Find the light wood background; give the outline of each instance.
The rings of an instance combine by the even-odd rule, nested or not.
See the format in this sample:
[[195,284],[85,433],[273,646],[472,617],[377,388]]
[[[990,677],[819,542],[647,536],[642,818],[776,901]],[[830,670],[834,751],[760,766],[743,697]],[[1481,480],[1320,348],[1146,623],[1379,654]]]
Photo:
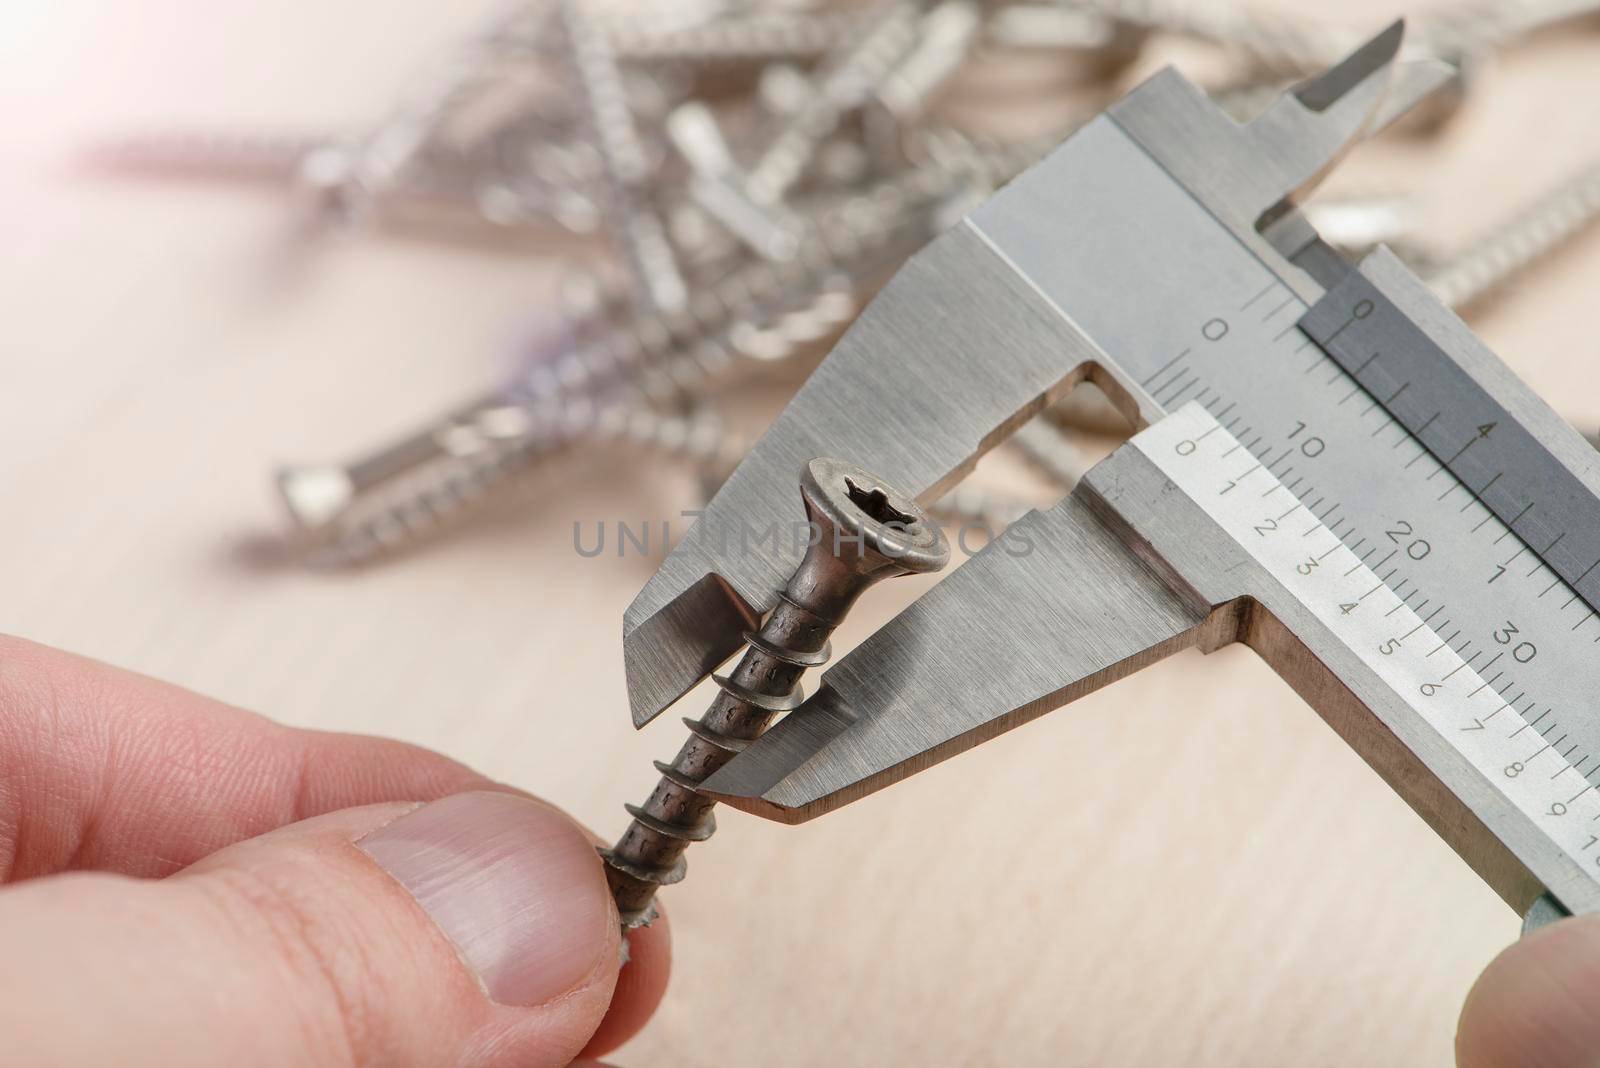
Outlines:
[[[73,168],[72,154],[98,136],[174,126],[341,130],[376,115],[405,77],[484,5],[358,0],[269,4],[13,0],[0,14],[0,309],[0,628],[167,678],[296,724],[390,734],[428,745],[552,798],[607,836],[651,779],[648,760],[678,746],[674,716],[637,735],[629,728],[619,668],[620,615],[653,562],[575,556],[572,522],[670,516],[694,500],[688,476],[593,455],[550,471],[536,502],[423,553],[354,574],[313,574],[276,561],[265,540],[278,523],[266,473],[277,460],[342,456],[495,379],[508,343],[548,297],[553,270],[526,252],[461,249],[363,232],[289,254],[287,204],[269,191],[108,181]],[[827,819],[790,829],[729,812],[714,843],[695,851],[691,879],[668,895],[678,953],[673,988],[656,1021],[614,1059],[622,1065],[1449,1065],[1457,1007],[1477,972],[1516,933],[1517,919],[1248,651],[1178,658]],[[1600,151],[1600,26],[1545,38],[1499,63],[1468,116],[1425,150],[1374,147],[1338,176],[1341,188],[1417,188],[1432,238],[1457,241]],[[1507,360],[1575,420],[1600,425],[1594,295],[1600,282],[1600,239],[1590,238],[1540,269],[1474,321]],[[845,646],[915,592],[909,584],[864,606]],[[1387,6],[1367,0],[1341,5],[1339,16],[1376,26]]]

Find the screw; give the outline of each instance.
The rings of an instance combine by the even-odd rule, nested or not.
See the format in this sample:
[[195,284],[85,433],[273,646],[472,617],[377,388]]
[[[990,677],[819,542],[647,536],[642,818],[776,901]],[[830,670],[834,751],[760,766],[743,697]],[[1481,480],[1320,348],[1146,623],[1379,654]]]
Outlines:
[[631,112],[612,48],[599,27],[586,17],[578,0],[564,0],[559,9],[569,46],[571,63],[604,169],[615,231],[632,265],[635,278],[647,307],[666,312],[681,310],[688,298],[687,288],[661,218],[643,202],[639,192],[652,173]]
[[944,0],[921,17],[916,41],[885,74],[874,88],[870,97],[897,123],[910,123],[922,117],[929,103],[965,61],[977,41],[984,20],[980,5],[972,0]]
[[1086,76],[1108,80],[1137,59],[1150,32],[1149,28],[1124,20],[1106,17],[1078,7],[1057,3],[1014,2],[995,10],[989,17],[985,32],[985,43],[1002,49],[1067,53],[1084,64]]
[[[742,444],[726,432],[711,413],[702,408],[683,417],[620,404],[591,412],[578,403],[535,430],[531,413],[517,401],[502,395],[497,406],[486,397],[452,428],[438,431],[440,440],[424,442],[417,436],[406,440],[412,451],[432,456],[435,447],[461,457],[490,452],[495,441],[525,441],[530,459],[579,438],[598,444],[618,442],[713,468],[732,469],[742,452]],[[400,482],[412,495],[391,504],[393,524],[413,528],[438,524],[453,507],[461,507],[492,480],[489,470],[464,463],[449,465],[422,486],[415,483],[429,470],[418,467],[399,444],[351,466],[290,466],[278,471],[279,489],[295,520],[308,539],[336,525],[344,542],[356,540],[355,531],[366,530],[371,541],[392,541],[379,535],[386,524],[368,518],[356,525],[348,513],[388,487]]]
[[691,101],[676,108],[668,118],[667,129],[669,139],[690,167],[689,195],[696,204],[734,236],[765,259],[786,260],[797,252],[801,222],[792,213],[777,207],[756,204],[743,194],[741,172],[710,108],[701,101]]
[[433,72],[420,89],[404,99],[394,112],[336,154],[309,155],[301,179],[308,201],[323,211],[333,210],[346,217],[364,212],[374,196],[385,191],[409,171],[459,108],[504,74],[506,61],[524,58],[543,36],[547,13],[519,0],[513,0],[497,10]]
[[1380,244],[1399,245],[1408,240],[1417,227],[1418,213],[1415,201],[1409,196],[1377,193],[1346,196],[1331,196],[1314,199],[1302,207],[1303,212],[1312,226],[1327,243],[1348,253],[1362,253]]
[[[526,397],[526,382],[483,396],[399,441],[348,465],[291,466],[279,470],[277,486],[295,527],[293,538],[314,563],[348,565],[400,548],[464,518],[498,489],[510,489],[540,461],[580,442],[608,438],[624,412],[639,412],[636,398],[604,399],[589,393],[601,389],[600,351],[611,369],[603,373],[614,395],[620,373],[609,350],[589,352],[594,362],[573,364],[573,377],[541,401]],[[796,350],[805,339],[826,336],[852,319],[857,305],[848,293],[824,287],[808,314],[793,308],[763,330],[746,320],[691,345],[669,358],[657,352],[652,377],[659,394],[685,389],[710,376],[726,377],[742,360],[774,361]],[[599,345],[639,344],[660,321],[646,317],[631,324],[638,336],[622,332],[600,338]]]
[[[572,120],[565,98],[538,90],[525,75],[530,60],[550,48],[544,26],[549,14],[520,0],[501,11],[471,36],[428,81],[370,130],[353,137],[292,139],[252,136],[185,135],[131,139],[96,155],[122,170],[175,174],[209,173],[226,177],[290,179],[299,187],[299,199],[317,214],[356,218],[380,206],[387,217],[396,206],[404,216],[414,208],[462,207],[497,226],[546,218],[576,232],[589,232],[599,214],[587,198],[588,173],[567,174],[563,161],[608,145],[615,135],[610,122],[605,127],[606,142],[596,146],[570,145]],[[482,126],[482,100],[492,95],[499,110],[516,109],[488,131],[489,143],[442,144],[464,114],[469,125]],[[662,92],[662,72],[633,71],[628,84],[648,101]],[[509,133],[536,148],[523,159],[506,159],[498,143]],[[613,79],[608,89],[623,101],[620,79]],[[594,34],[602,48],[610,34],[602,29]],[[667,32],[682,32],[681,18]],[[639,27],[628,29],[638,39]]]
[[962,485],[953,489],[928,509],[931,515],[966,526],[979,528],[989,535],[997,535],[1036,506],[1032,503],[978,487]]
[[808,92],[794,102],[794,111],[785,116],[779,130],[746,173],[741,176],[731,166],[718,166],[719,173],[698,171],[690,192],[697,204],[762,255],[778,260],[793,254],[799,240],[799,223],[781,210],[784,199],[808,169],[845,114],[865,104],[918,42],[926,0],[890,0],[882,4],[862,35],[831,54],[808,85]]
[[812,95],[788,121],[750,169],[745,182],[745,193],[759,204],[778,204],[806,171],[819,145],[832,133],[845,113],[862,105],[917,42],[925,0],[889,0],[860,39],[827,60],[814,78]]
[[833,52],[859,38],[863,19],[857,11],[815,11],[811,12],[753,12],[683,29],[660,31],[647,28],[642,33],[621,23],[606,27],[613,47],[620,56],[637,61],[682,62],[697,66],[730,63],[764,63],[776,60],[800,61]]
[[1296,74],[1323,66],[1330,52],[1339,52],[1339,45],[1329,41],[1336,31],[1235,4],[1221,5],[1199,5],[1176,0],[1074,0],[1073,6],[1121,22],[1155,31],[1184,35],[1241,51],[1268,70],[1285,74]]
[[[278,488],[300,531],[299,539],[313,563],[344,566],[401,546],[464,516],[474,505],[486,501],[500,480],[575,441],[598,445],[615,444],[699,467],[708,499],[743,457],[749,443],[726,430],[718,416],[702,406],[684,417],[621,404],[591,413],[576,405],[569,409],[564,426],[547,427],[542,436],[530,436],[526,409],[503,398],[497,410],[483,405],[472,424],[461,423],[453,446],[464,451],[476,447],[487,455],[484,464],[455,463],[420,472],[409,467],[398,452],[345,468],[334,466],[284,467],[278,473]],[[950,522],[998,533],[1026,512],[1032,504],[971,486],[959,486],[929,507],[930,513]],[[490,446],[478,442],[496,435],[505,440],[526,436],[522,449],[499,454],[497,463],[488,461]],[[384,491],[400,479],[400,491],[386,495]],[[387,471],[375,460],[388,459]]]
[[775,717],[801,706],[800,677],[807,668],[825,663],[831,654],[828,638],[858,597],[873,583],[892,576],[937,571],[947,563],[950,549],[939,529],[913,501],[864,470],[838,460],[818,458],[805,465],[800,486],[810,524],[810,546],[762,627],[745,638],[748,649],[728,676],[712,676],[722,691],[700,720],[684,720],[692,734],[671,763],[655,762],[662,777],[643,806],[625,806],[633,820],[612,849],[601,851],[625,929],[649,924],[656,914],[653,901],[657,888],[681,881],[687,869],[683,854],[691,842],[702,841],[714,834],[713,800],[699,793],[699,785],[765,730]]
[[1600,162],[1596,162],[1537,198],[1507,221],[1424,273],[1424,281],[1449,306],[1459,308],[1470,306],[1570,240],[1600,218]]
[[[558,358],[543,363],[512,389],[497,391],[455,409],[405,438],[349,465],[286,468],[277,480],[300,540],[317,547],[323,560],[355,560],[411,540],[484,498],[486,489],[531,466],[533,461],[577,439],[572,424],[608,406],[597,398],[638,389],[667,399],[727,375],[742,362],[775,360],[845,324],[857,310],[854,296],[923,243],[929,206],[965,180],[960,164],[927,165],[821,214],[800,255],[785,263],[754,261],[700,292],[687,310],[690,319],[603,309],[596,318],[573,328],[580,340]],[[1008,169],[1018,162],[1008,157],[998,165]],[[1037,148],[1015,154],[1028,159]]]
[[1008,441],[1038,470],[1064,488],[1072,488],[1089,466],[1083,453],[1051,419],[1048,415],[1040,415],[1019,427]]
[[[364,190],[359,207],[371,209],[379,221],[439,221],[442,214],[502,227],[551,223],[578,234],[592,231],[600,214],[585,191],[594,167],[584,165],[593,148],[558,139],[554,126],[527,119],[497,128],[480,142],[451,153],[431,153],[393,177],[383,187]],[[90,151],[89,164],[117,173],[166,178],[205,178],[296,185],[300,194],[313,197],[315,210],[344,210],[343,184],[350,179],[353,148],[349,142],[330,137],[189,131],[172,131],[125,137]]]
[[1445,55],[1487,51],[1557,23],[1595,15],[1600,9],[1595,0],[1520,0],[1513,3],[1479,3],[1437,13],[1428,27],[1430,43]]
[[1008,146],[981,143],[947,130],[931,160],[819,214],[798,256],[786,262],[753,261],[698,292],[683,318],[605,308],[572,329],[579,340],[511,386],[458,407],[410,435],[350,464],[285,467],[277,476],[277,487],[295,527],[294,538],[316,563],[351,564],[402,547],[457,520],[552,453],[586,439],[585,429],[611,408],[636,405],[638,393],[666,400],[704,391],[708,383],[726,379],[737,368],[784,359],[803,344],[824,338],[851,321],[863,294],[924,242],[937,206],[971,184],[993,185],[1020,171],[1059,141],[1055,136]]
[[[528,384],[521,381],[462,406],[399,441],[347,465],[290,466],[279,470],[277,486],[295,527],[294,539],[315,563],[353,564],[412,542],[466,516],[498,488],[510,488],[539,462],[576,443],[611,439],[622,427],[640,427],[645,412],[624,390],[621,364],[611,346],[651,344],[658,349],[671,342],[660,319],[646,316],[573,351],[568,358],[577,360],[540,400],[528,397]],[[848,294],[824,285],[808,313],[791,305],[764,330],[745,320],[727,331],[712,332],[669,361],[661,350],[647,357],[666,364],[655,371],[660,392],[691,386],[697,377],[726,376],[743,356],[767,362],[787,355],[808,337],[825,336],[853,318],[857,303]],[[670,416],[658,416],[662,435],[675,434]],[[634,360],[645,355],[633,348]]]
[[217,177],[244,181],[285,182],[294,178],[307,154],[335,146],[333,138],[297,135],[243,134],[214,131],[173,130],[122,137],[93,148],[88,155],[89,163],[110,171],[140,175]]

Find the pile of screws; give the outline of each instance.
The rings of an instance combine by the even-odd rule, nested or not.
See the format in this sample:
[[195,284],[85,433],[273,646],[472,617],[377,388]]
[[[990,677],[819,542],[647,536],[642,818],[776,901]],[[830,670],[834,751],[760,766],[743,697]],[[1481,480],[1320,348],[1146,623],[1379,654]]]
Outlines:
[[[278,478],[298,547],[315,563],[371,560],[449,525],[564,450],[614,442],[695,463],[713,486],[742,455],[742,444],[719,425],[716,400],[727,384],[820,354],[904,259],[1104,105],[1152,37],[1174,34],[1224,48],[1235,72],[1218,97],[1243,115],[1292,78],[1321,67],[1349,44],[1339,33],[1238,7],[1153,0],[864,0],[847,6],[802,0],[681,0],[623,7],[618,0],[520,0],[496,14],[374,128],[343,138],[140,138],[115,147],[109,160],[122,169],[252,178],[289,184],[319,220],[358,226],[446,218],[504,230],[552,228],[609,242],[626,281],[573,286],[562,332],[529,353],[516,377],[351,464],[284,468]],[[1593,171],[1451,260],[1414,254],[1451,301],[1472,301],[1600,214]],[[1483,57],[1535,28],[1600,8],[1577,0],[1523,0],[1442,12],[1411,33],[1412,48],[1452,60],[1463,73],[1455,92],[1429,116],[1436,127],[1466,95]],[[1403,248],[1410,219],[1403,201],[1388,197],[1322,205],[1314,222],[1330,241],[1356,250],[1384,240]],[[1043,95],[1068,101],[1033,135],[1006,142],[991,140],[950,116],[1026,104]],[[1018,443],[1054,480],[1070,483],[1076,475],[1054,411]],[[944,511],[1000,528],[1025,506],[965,492],[940,503]],[[995,70],[1040,72],[996,91]]]

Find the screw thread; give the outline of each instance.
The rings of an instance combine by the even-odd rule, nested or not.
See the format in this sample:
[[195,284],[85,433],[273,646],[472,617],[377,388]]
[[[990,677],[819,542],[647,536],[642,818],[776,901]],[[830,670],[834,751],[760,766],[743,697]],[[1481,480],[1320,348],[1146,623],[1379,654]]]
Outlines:
[[924,0],[891,0],[876,16],[870,28],[859,39],[844,43],[824,65],[813,83],[814,89],[752,166],[745,178],[745,188],[751,199],[762,204],[779,204],[810,165],[819,144],[835,130],[843,113],[861,104],[916,43]]
[[297,502],[291,489],[301,473],[326,484],[327,469],[287,473],[279,479],[287,505],[317,563],[354,564],[405,547],[464,518],[551,455],[594,434],[605,437],[606,412],[636,411],[641,397],[674,404],[754,362],[769,364],[833,333],[849,322],[872,285],[925,241],[933,206],[964,185],[1001,182],[1038,158],[1046,141],[999,147],[946,130],[933,160],[821,212],[794,259],[776,262],[755,260],[697,292],[687,308],[677,315],[628,313],[614,306],[603,306],[574,327],[579,340],[562,358],[531,370],[512,392],[493,392],[332,475],[347,486],[338,507],[329,510],[320,498],[313,514]]
[[647,306],[660,310],[676,310],[687,301],[687,291],[675,254],[660,217],[639,193],[654,171],[638,132],[612,47],[602,29],[587,16],[578,0],[566,0],[559,7],[560,21],[568,42],[571,65],[587,121],[601,159],[615,236],[631,263],[636,281]]
[[1483,297],[1578,234],[1600,217],[1600,164],[1592,164],[1509,220],[1425,276],[1426,283],[1445,303],[1453,307],[1464,307]]
[[[869,472],[837,460],[818,458],[806,464],[800,485],[812,531],[811,543],[761,627],[743,638],[748,649],[728,676],[712,676],[721,691],[701,719],[684,721],[692,733],[671,763],[655,763],[661,777],[644,804],[625,806],[632,821],[611,849],[601,851],[624,926],[647,925],[655,915],[654,896],[659,887],[680,881],[686,873],[684,854],[689,844],[712,836],[714,799],[701,792],[704,781],[765,732],[775,717],[801,707],[800,677],[807,668],[824,664],[831,654],[829,638],[843,616],[870,585],[893,576],[937,571],[949,561],[949,546],[942,533],[913,501],[885,485]],[[843,550],[846,535],[855,548]]]
[[421,88],[404,97],[398,107],[357,142],[342,192],[357,200],[389,187],[411,168],[453,115],[501,76],[509,63],[524,59],[540,44],[548,18],[547,13],[518,0],[500,7],[421,82]]
[[302,161],[311,153],[337,144],[333,138],[196,130],[190,131],[157,131],[120,138],[93,150],[91,161],[108,169],[132,174],[218,176],[260,181],[288,181],[298,173]]
[[709,412],[676,417],[640,407],[610,406],[593,412],[532,410],[495,396],[463,410],[447,432],[450,450],[442,460],[434,455],[438,442],[417,436],[407,442],[429,456],[415,463],[397,452],[397,462],[386,471],[369,462],[366,474],[373,488],[355,495],[332,517],[318,516],[313,505],[303,505],[293,489],[299,484],[325,484],[330,473],[318,468],[290,469],[279,475],[286,501],[311,547],[309,555],[320,564],[352,565],[405,546],[464,519],[494,498],[494,491],[538,469],[539,464],[579,440],[627,445],[706,467],[727,470],[736,464],[741,446]]
[[1031,420],[1018,428],[1010,440],[1030,463],[1042,473],[1065,488],[1073,488],[1088,466],[1082,452],[1069,440],[1063,431],[1046,417],[1041,416]]
[[1342,47],[1345,40],[1326,28],[1236,5],[1201,5],[1172,0],[1082,0],[1081,6],[1106,17],[1156,31],[1186,35],[1242,51],[1261,66],[1279,73],[1290,74],[1318,68]]
[[[724,278],[682,316],[647,314],[581,324],[577,333],[598,335],[578,344],[565,358],[531,373],[514,394],[495,393],[459,409],[405,439],[347,467],[350,492],[340,513],[301,525],[316,544],[314,558],[325,563],[354,563],[403,547],[474,511],[497,485],[509,483],[548,456],[594,432],[604,412],[637,405],[638,395],[674,402],[752,362],[771,363],[837,330],[855,314],[858,294],[875,274],[886,270],[922,242],[921,213],[903,201],[897,213],[868,202],[873,218],[854,231],[846,223],[821,228],[807,255],[779,264],[758,261]],[[303,511],[285,494],[291,514],[300,520]],[[885,233],[864,225],[872,220],[890,227]]]
[[613,848],[601,851],[625,927],[645,925],[654,917],[653,898],[659,887],[681,881],[686,871],[685,852],[690,843],[707,840],[715,831],[714,800],[699,793],[699,785],[763,732],[778,715],[800,705],[799,679],[808,666],[823,664],[829,656],[828,638],[836,624],[808,609],[787,590],[760,629],[746,637],[747,650],[729,676],[713,676],[721,691],[700,720],[684,720],[692,733],[671,763],[654,763],[662,777],[643,804],[625,806],[632,820]]
[[757,13],[674,30],[637,29],[620,23],[608,27],[610,40],[617,53],[632,60],[673,61],[693,64],[758,62],[805,59],[836,51],[859,38],[862,22],[860,13],[852,11],[820,11],[799,13]]

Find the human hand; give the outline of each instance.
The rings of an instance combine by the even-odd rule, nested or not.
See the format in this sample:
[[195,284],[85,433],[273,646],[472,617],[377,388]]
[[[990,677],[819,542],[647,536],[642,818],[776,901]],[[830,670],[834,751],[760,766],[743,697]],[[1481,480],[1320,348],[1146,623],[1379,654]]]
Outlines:
[[1589,915],[1551,923],[1507,948],[1487,968],[1465,1001],[1457,1037],[1457,1058],[1460,1068],[1597,1068],[1600,1064],[1600,916]]
[[442,756],[389,740],[293,730],[185,691],[22,641],[0,637],[0,1029],[6,1063],[31,1065],[426,1066],[558,1066],[617,1047],[643,1025],[664,991],[670,954],[664,920],[633,935],[630,963],[619,972],[619,925],[592,837],[554,807],[495,785]]

